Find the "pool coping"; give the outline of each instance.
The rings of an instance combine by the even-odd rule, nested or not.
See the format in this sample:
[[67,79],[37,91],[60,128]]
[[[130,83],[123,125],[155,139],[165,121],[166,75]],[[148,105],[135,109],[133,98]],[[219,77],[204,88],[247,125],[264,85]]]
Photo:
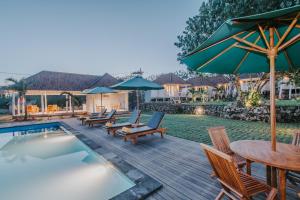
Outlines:
[[105,148],[98,144],[94,141],[86,136],[63,121],[55,120],[56,121],[34,123],[10,124],[7,126],[0,126],[0,128],[5,128],[23,126],[45,124],[54,124],[56,123],[60,125],[65,129],[70,132],[93,151],[102,156],[114,166],[131,180],[135,185],[127,190],[111,198],[111,200],[133,200],[144,199],[152,194],[163,186],[161,183],[156,180],[133,166]]

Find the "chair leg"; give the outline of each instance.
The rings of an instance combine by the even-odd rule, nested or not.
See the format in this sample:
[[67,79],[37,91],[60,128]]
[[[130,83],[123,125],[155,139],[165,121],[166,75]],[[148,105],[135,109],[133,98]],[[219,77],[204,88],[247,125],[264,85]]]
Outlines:
[[250,160],[246,160],[246,170],[248,175],[251,175],[251,161]]
[[225,194],[224,190],[222,189],[218,195],[215,199],[216,200],[221,200]]
[[164,132],[160,132],[161,138],[164,138],[163,133]]
[[137,137],[135,136],[131,138],[132,144],[136,144],[137,142]]

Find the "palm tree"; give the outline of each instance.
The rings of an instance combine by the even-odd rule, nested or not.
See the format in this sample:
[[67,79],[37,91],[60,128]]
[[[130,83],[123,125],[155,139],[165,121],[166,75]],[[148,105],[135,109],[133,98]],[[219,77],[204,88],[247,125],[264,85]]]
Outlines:
[[8,78],[5,80],[13,83],[13,84],[9,86],[8,87],[8,88],[17,92],[18,92],[18,96],[21,98],[25,108],[25,111],[24,120],[27,120],[28,116],[27,108],[26,103],[26,99],[27,85],[26,80],[23,78],[19,80],[12,78]]
[[81,99],[77,96],[76,96],[69,92],[63,92],[59,95],[67,95],[67,101],[69,101],[71,97],[72,107],[72,117],[75,117],[75,105],[79,106],[81,103]]

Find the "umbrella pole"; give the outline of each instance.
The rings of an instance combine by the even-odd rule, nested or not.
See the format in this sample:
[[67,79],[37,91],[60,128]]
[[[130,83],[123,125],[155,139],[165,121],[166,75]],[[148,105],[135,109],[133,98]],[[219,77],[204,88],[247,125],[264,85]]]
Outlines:
[[276,151],[276,116],[275,97],[275,84],[276,80],[275,73],[275,58],[277,54],[277,47],[274,47],[274,28],[270,28],[270,49],[268,53],[268,55],[270,62],[270,112],[271,132],[271,143],[272,151]]
[[101,94],[101,113],[102,111],[102,92]]
[[137,104],[136,109],[139,110],[139,90],[136,90]]

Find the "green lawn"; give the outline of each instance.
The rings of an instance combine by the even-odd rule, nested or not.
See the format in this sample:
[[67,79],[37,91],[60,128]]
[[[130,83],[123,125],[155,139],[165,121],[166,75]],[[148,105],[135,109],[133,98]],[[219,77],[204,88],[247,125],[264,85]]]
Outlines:
[[[194,141],[199,142],[211,144],[207,130],[209,127],[220,126],[225,126],[231,141],[247,139],[270,140],[270,127],[268,123],[260,122],[251,122],[226,119],[210,116],[185,115],[181,114],[173,114],[171,115],[166,115],[162,123],[162,126],[167,128],[167,134],[178,137]],[[283,142],[287,143],[291,142],[293,131],[300,128],[300,123],[277,123],[277,140]],[[147,122],[151,115],[143,114],[141,121],[143,122]]]

